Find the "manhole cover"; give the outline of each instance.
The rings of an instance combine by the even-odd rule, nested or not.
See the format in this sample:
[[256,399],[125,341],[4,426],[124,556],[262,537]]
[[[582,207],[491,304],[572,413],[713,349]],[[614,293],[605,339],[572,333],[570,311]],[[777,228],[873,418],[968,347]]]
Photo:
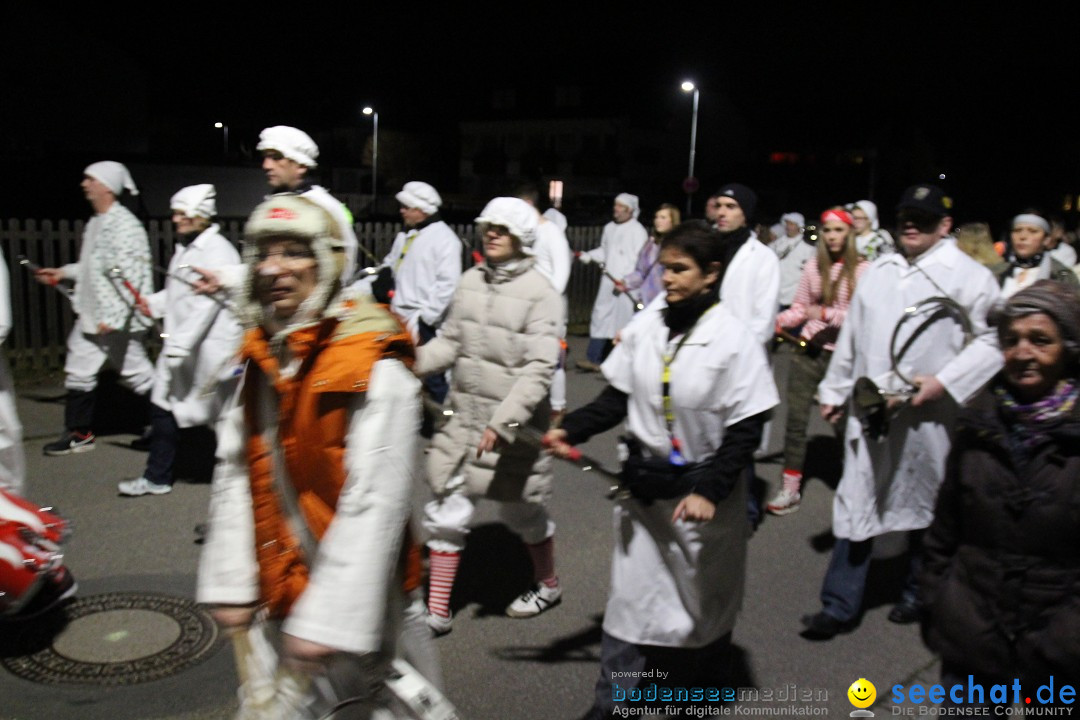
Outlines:
[[67,623],[48,646],[28,654],[0,659],[5,668],[21,678],[44,684],[69,683],[103,685],[128,685],[156,680],[173,675],[204,660],[212,653],[218,636],[217,626],[209,615],[191,600],[163,595],[135,593],[112,593],[77,599],[62,610]]

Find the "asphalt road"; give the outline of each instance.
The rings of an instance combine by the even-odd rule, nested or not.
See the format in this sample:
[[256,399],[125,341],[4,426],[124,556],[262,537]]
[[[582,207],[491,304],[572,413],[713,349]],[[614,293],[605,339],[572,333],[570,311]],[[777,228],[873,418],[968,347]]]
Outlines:
[[[501,611],[529,582],[528,558],[521,543],[497,522],[493,508],[484,505],[464,557],[453,603],[457,613],[452,634],[437,639],[448,695],[467,720],[542,720],[577,718],[589,707],[598,670],[600,627],[608,584],[611,525],[610,505],[600,478],[557,462],[552,514],[558,525],[555,561],[565,592],[560,606],[529,621],[509,619]],[[921,644],[917,627],[892,625],[884,617],[897,597],[905,563],[883,556],[872,568],[865,615],[856,631],[823,643],[800,638],[800,616],[819,609],[818,593],[829,553],[832,491],[839,473],[840,446],[827,426],[815,420],[811,449],[816,460],[800,511],[782,518],[768,517],[751,540],[746,598],[734,635],[738,673],[732,685],[773,691],[773,701],[728,703],[728,714],[738,716],[757,708],[769,716],[792,704],[778,698],[811,694],[814,700],[794,703],[822,715],[847,716],[853,709],[846,690],[859,677],[872,681],[878,690],[877,716],[891,715],[887,689],[897,683],[936,681],[935,657]],[[26,435],[29,498],[59,507],[76,525],[66,557],[80,584],[80,596],[125,590],[193,597],[199,550],[192,528],[204,518],[210,489],[206,482],[181,479],[171,495],[131,499],[116,496],[116,481],[139,475],[145,456],[126,447],[133,435],[119,433],[99,439],[95,452],[59,458],[43,458],[41,447],[54,438],[62,423],[62,390],[55,382],[20,387],[19,408]],[[0,667],[0,716],[3,720],[132,719],[210,720],[230,718],[235,711],[236,678],[229,647],[222,642],[207,661],[167,679],[127,686],[107,687],[38,684],[22,680]],[[568,387],[571,408],[583,404],[603,388],[599,377],[570,371]],[[767,458],[758,464],[759,488],[766,499],[777,489],[781,466]],[[582,449],[614,466],[614,431],[592,441]],[[0,657],[10,653],[10,628],[0,627]],[[572,359],[583,357],[584,339],[571,338]],[[771,449],[782,445],[782,422],[773,427]],[[780,353],[775,366],[782,388],[787,358]],[[902,551],[882,541],[878,552]],[[426,491],[417,489],[418,507]]]

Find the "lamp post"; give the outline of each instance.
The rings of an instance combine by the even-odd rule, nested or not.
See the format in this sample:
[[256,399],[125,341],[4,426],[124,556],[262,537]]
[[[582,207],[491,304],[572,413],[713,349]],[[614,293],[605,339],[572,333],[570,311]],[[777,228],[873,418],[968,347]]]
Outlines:
[[369,115],[373,117],[373,141],[372,164],[372,213],[376,211],[377,188],[376,182],[377,178],[378,137],[378,124],[379,114],[372,107],[368,106],[362,109],[363,115]]
[[697,187],[691,188],[694,182],[694,170],[696,150],[696,137],[699,97],[699,90],[692,81],[686,80],[681,85],[682,91],[688,93],[693,92],[693,102],[689,159],[689,167],[687,179],[685,186],[687,191],[687,217],[689,218],[691,214],[692,196]]
[[227,124],[220,122],[216,122],[214,125],[215,128],[223,130],[223,153],[226,157],[228,154],[228,140],[229,130]]

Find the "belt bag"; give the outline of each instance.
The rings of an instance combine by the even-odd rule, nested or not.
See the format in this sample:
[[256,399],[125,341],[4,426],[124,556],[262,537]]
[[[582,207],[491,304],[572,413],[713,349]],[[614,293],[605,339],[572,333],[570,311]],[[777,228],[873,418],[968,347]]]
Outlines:
[[642,445],[636,438],[625,436],[621,439],[627,450],[627,458],[622,465],[621,478],[622,482],[634,497],[646,501],[677,498],[689,494],[693,489],[692,470],[701,464],[675,465],[664,459],[642,454]]

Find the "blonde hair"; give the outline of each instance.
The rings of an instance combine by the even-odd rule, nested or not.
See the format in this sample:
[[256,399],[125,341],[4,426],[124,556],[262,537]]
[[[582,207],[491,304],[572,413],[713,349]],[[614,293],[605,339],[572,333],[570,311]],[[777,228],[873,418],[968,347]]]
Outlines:
[[[838,261],[843,263],[843,268],[835,283],[831,279],[831,268],[833,261],[824,238],[823,223],[817,245],[817,258],[822,290],[822,305],[829,306],[835,302],[840,285],[846,281],[849,289],[849,297],[854,295],[856,283],[856,272],[860,260],[857,249],[856,234],[854,227],[849,225]],[[842,206],[835,206],[829,209],[847,212]]]
[[980,222],[964,224],[957,229],[957,245],[964,253],[984,266],[990,267],[999,263],[1003,260],[995,250],[991,232],[988,224]]

